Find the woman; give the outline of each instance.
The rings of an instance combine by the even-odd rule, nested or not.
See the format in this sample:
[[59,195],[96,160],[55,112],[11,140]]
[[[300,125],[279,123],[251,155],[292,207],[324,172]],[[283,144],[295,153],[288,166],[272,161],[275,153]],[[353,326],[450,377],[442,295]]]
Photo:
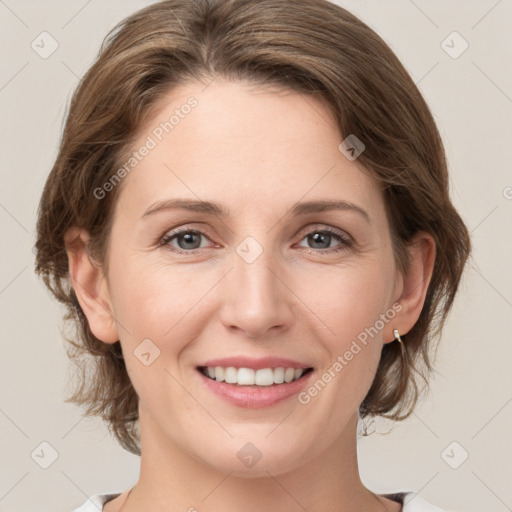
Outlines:
[[70,400],[87,406],[87,413],[103,417],[123,447],[142,456],[138,484],[124,492],[93,496],[79,511],[277,510],[440,511],[413,492],[401,491],[378,495],[365,488],[359,476],[356,446],[359,421],[380,415],[400,421],[411,414],[420,392],[415,373],[426,379],[431,366],[429,351],[451,307],[470,249],[469,233],[449,198],[445,153],[432,115],[413,81],[381,37],[347,11],[324,0],[169,0],[148,6],[122,22],[107,38],[97,59],[73,95],[59,153],[44,190],[39,210],[37,269],[79,328],[70,353],[82,366],[82,383]]

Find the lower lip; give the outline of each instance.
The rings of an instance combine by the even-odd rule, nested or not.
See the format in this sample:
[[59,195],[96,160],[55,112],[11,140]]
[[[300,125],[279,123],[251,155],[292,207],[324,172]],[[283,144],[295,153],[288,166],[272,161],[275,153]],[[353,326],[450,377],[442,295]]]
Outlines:
[[314,372],[309,372],[294,382],[262,387],[256,386],[239,386],[216,381],[207,377],[197,370],[204,383],[217,395],[229,403],[239,407],[255,409],[260,408],[269,407],[278,403],[298,393],[307,383]]

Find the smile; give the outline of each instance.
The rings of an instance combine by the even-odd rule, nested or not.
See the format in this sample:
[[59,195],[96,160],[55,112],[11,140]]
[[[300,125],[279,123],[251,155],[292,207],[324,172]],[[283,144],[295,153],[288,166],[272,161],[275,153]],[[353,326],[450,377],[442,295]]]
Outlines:
[[224,402],[236,407],[248,409],[259,409],[274,406],[298,394],[302,389],[306,387],[314,374],[314,369],[309,367],[304,368],[280,367],[261,367],[257,369],[244,366],[239,367],[233,366],[208,366],[196,366],[197,373],[208,391]]
[[265,387],[293,382],[299,379],[304,375],[312,371],[312,368],[287,368],[283,367],[271,368],[263,368],[257,369],[242,367],[238,368],[234,367],[210,366],[201,366],[197,368],[204,376],[217,382],[223,382],[238,386],[260,386]]

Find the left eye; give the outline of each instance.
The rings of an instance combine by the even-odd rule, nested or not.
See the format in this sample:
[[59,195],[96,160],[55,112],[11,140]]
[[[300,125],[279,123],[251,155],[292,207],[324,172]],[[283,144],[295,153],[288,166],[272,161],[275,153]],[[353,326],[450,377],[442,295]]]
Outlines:
[[[350,239],[341,232],[335,231],[331,229],[325,229],[321,230],[317,229],[309,232],[302,240],[307,240],[307,243],[314,245],[309,249],[317,249],[321,252],[327,252],[340,251],[347,248],[351,245]],[[160,245],[169,247],[172,250],[179,253],[188,253],[197,249],[205,248],[201,243],[201,237],[210,240],[205,234],[200,231],[187,229],[178,232],[166,234],[161,240]],[[335,249],[328,251],[324,250],[332,248],[331,243],[334,240],[338,241],[340,246]],[[176,242],[177,246],[174,244],[171,242]]]
[[170,245],[170,241],[176,240],[178,243],[178,247],[176,248],[178,252],[188,252],[192,250],[200,248],[201,241],[201,237],[208,238],[202,232],[194,230],[185,230],[172,234],[167,235],[162,239],[161,244],[164,245]]
[[313,244],[315,249],[326,249],[331,248],[330,243],[334,239],[341,243],[342,247],[335,250],[341,250],[345,247],[350,245],[350,242],[347,237],[335,231],[328,229],[326,230],[315,230],[310,232],[303,240],[306,239],[309,243]]

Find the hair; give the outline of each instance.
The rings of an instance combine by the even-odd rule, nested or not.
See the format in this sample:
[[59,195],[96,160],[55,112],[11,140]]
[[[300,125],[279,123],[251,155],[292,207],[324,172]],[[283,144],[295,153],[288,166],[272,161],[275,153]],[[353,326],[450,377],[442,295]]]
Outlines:
[[448,171],[443,145],[431,112],[413,80],[388,45],[368,26],[346,10],[325,0],[167,0],[149,6],[124,19],[105,37],[96,60],[80,82],[71,99],[56,160],[46,182],[38,210],[36,271],[57,299],[66,306],[64,322],[75,327],[75,333],[66,337],[68,354],[81,370],[78,386],[66,401],[87,407],[85,414],[101,416],[125,450],[141,454],[138,426],[138,397],[127,373],[119,340],[112,345],[93,336],[70,282],[64,234],[72,225],[84,228],[91,234],[90,252],[106,269],[106,255],[114,208],[122,186],[115,187],[102,198],[93,192],[104,185],[127,158],[138,131],[173,88],[193,80],[208,81],[217,78],[280,86],[324,101],[333,114],[343,138],[354,133],[366,146],[356,162],[382,185],[396,265],[405,275],[409,268],[407,245],[420,230],[430,233],[436,244],[435,262],[422,311],[413,328],[402,337],[404,344],[385,343],[375,378],[359,410],[360,417],[381,416],[398,421],[410,416],[421,392],[416,376],[422,377],[425,385],[433,368],[429,349],[440,334],[456,294],[471,247],[468,230],[450,200]]

